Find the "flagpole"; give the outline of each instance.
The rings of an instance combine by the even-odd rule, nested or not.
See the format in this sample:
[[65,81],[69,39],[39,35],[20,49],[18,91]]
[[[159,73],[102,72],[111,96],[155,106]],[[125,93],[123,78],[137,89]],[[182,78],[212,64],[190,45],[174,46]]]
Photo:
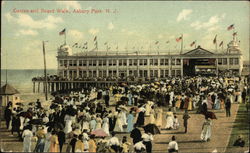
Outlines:
[[65,29],[64,39],[64,43],[66,46],[66,31]]
[[42,42],[43,46],[43,51],[44,65],[44,70],[45,84],[44,88],[45,86],[45,98],[46,102],[48,99],[47,86],[47,78],[46,65],[46,58],[45,45],[45,41]]
[[182,40],[181,38],[182,41],[181,42],[181,55],[183,51],[183,33],[181,36]]

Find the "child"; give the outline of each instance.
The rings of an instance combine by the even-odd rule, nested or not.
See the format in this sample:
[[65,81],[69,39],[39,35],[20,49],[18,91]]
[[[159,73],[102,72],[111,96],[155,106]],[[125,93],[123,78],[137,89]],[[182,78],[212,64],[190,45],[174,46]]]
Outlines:
[[173,129],[178,129],[180,125],[178,119],[176,115],[174,117],[174,122]]
[[129,151],[129,146],[132,145],[128,142],[127,141],[127,137],[125,136],[123,136],[122,143],[122,153],[128,153]]

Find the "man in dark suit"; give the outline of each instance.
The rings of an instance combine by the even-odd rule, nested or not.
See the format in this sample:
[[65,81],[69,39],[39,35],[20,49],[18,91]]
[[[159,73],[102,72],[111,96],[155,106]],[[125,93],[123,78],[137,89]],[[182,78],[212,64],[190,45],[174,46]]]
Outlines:
[[225,106],[226,112],[226,117],[230,117],[231,115],[231,111],[230,113],[231,109],[231,102],[229,98],[226,100]]
[[140,131],[137,127],[137,124],[134,124],[134,128],[131,132],[130,136],[133,140],[133,144],[135,144],[140,141],[141,141],[141,136],[142,136]]

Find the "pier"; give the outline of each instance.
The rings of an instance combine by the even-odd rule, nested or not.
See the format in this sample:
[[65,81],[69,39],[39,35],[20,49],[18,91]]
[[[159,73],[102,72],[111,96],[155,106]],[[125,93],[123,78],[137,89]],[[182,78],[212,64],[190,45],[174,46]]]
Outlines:
[[[152,81],[150,80],[144,80],[140,79],[138,80],[131,81],[123,80],[105,81],[104,80],[100,81],[96,80],[90,81],[86,81],[70,80],[51,81],[47,81],[47,92],[52,93],[52,92],[65,91],[75,90],[85,88],[93,87],[102,88],[109,87],[113,85],[117,85],[123,83],[127,85],[131,85],[141,83],[148,83]],[[37,93],[44,92],[45,94],[45,89],[46,81],[44,80],[32,80],[33,84],[33,93]]]

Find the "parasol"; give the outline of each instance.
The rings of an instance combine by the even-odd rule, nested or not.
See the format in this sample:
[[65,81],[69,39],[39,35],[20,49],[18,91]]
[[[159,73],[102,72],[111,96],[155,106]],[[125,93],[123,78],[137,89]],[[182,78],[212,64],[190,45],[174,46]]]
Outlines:
[[92,130],[91,135],[95,135],[95,137],[105,137],[109,135],[102,129],[97,129],[93,131]]
[[24,106],[24,104],[19,102],[17,103],[16,104],[16,105],[23,106]]
[[123,110],[128,111],[128,110],[126,106],[121,106],[123,105],[119,106],[119,109]]
[[156,134],[160,134],[161,133],[158,127],[154,124],[148,124],[142,128],[146,131],[144,132],[148,132],[154,135]]
[[43,125],[44,124],[42,120],[43,119],[33,119],[28,122],[30,124],[39,125]]
[[202,115],[206,116],[205,117],[205,118],[216,119],[218,118],[216,117],[215,113],[208,111]]
[[22,112],[18,115],[21,116],[22,116],[22,117],[31,119],[32,117],[32,113],[30,112]]

